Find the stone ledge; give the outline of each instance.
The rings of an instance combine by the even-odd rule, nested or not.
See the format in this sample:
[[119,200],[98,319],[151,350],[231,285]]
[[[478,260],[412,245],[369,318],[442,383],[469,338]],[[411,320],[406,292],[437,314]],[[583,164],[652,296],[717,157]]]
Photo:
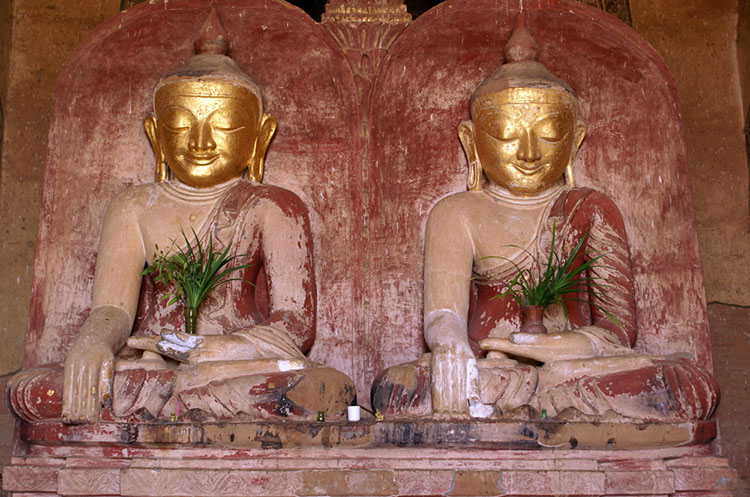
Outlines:
[[16,497],[91,496],[163,497],[169,496],[274,496],[278,497],[355,496],[405,497],[452,496],[507,496],[566,495],[586,497],[601,496],[634,496],[729,497],[737,482],[736,475],[725,459],[713,456],[709,445],[633,450],[559,449],[503,450],[483,448],[417,447],[315,447],[272,449],[205,446],[95,444],[79,442],[75,444],[18,444],[17,449],[24,455],[17,455],[4,470],[4,488]]
[[[377,467],[358,467],[359,462],[370,458],[370,450],[357,450],[349,454],[357,457],[347,459],[348,466],[324,469],[320,466],[321,459],[312,459],[299,462],[296,468],[271,470],[256,468],[239,469],[228,467],[230,460],[200,460],[202,468],[162,467],[151,457],[136,457],[129,460],[130,467],[120,467],[117,459],[107,458],[90,459],[70,457],[65,468],[57,466],[38,467],[39,461],[19,459],[5,470],[4,490],[15,492],[14,497],[29,494],[40,496],[146,496],[150,497],[193,496],[239,497],[252,496],[302,497],[325,496],[378,496],[382,497],[431,496],[520,496],[564,495],[585,497],[602,496],[662,496],[727,497],[736,486],[736,473],[728,467],[726,460],[709,457],[687,457],[675,470],[653,471],[618,471],[605,461],[588,460],[587,471],[498,469],[494,461],[486,460],[481,469],[465,469],[461,459],[452,460],[451,468],[415,471],[394,469],[388,456],[378,459]],[[660,461],[665,454],[655,451],[634,452],[637,458],[624,460],[638,464],[646,462],[649,454]],[[507,457],[524,459],[522,451],[494,451],[497,462]],[[689,468],[694,475],[690,481],[680,480],[678,473]],[[547,452],[549,458],[567,457],[565,453],[556,454]],[[178,464],[183,461],[173,459],[185,454],[171,454],[170,458]],[[700,471],[705,459],[710,471]]]
[[341,447],[364,448],[387,447],[434,447],[512,449],[521,450],[551,448],[560,449],[643,449],[681,446],[708,442],[716,436],[715,421],[676,423],[608,423],[536,421],[502,421],[440,422],[428,420],[411,421],[366,421],[355,423],[336,422],[326,423],[273,421],[253,422],[201,423],[168,422],[156,423],[122,423],[102,422],[95,425],[65,425],[57,422],[21,423],[21,439],[27,442],[51,445],[79,445],[168,447],[173,445],[273,449],[311,447]]

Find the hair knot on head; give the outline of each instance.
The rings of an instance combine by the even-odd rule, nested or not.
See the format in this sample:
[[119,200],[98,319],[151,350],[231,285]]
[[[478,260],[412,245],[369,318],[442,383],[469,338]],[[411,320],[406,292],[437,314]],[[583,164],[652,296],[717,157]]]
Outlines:
[[563,91],[567,92],[574,96],[574,92],[566,82],[556,77],[539,61],[540,55],[540,47],[528,28],[525,14],[519,14],[512,33],[503,50],[504,62],[486,79],[479,85],[472,96],[472,103],[483,95],[495,93],[512,88],[545,88]]
[[507,63],[526,61],[539,61],[539,45],[533,37],[528,29],[525,14],[519,14],[516,21],[513,33],[504,48],[503,53],[506,64]]
[[202,27],[198,37],[194,42],[194,46],[196,54],[205,54],[228,55],[229,43],[228,37],[219,19],[215,8],[212,8],[209,16]]
[[202,27],[194,44],[196,55],[192,56],[178,69],[162,78],[155,87],[154,96],[158,93],[160,89],[166,85],[192,81],[197,82],[205,82],[226,83],[245,88],[256,96],[262,113],[263,104],[261,93],[257,84],[227,55],[230,42],[229,38],[220,20],[216,10],[213,7]]

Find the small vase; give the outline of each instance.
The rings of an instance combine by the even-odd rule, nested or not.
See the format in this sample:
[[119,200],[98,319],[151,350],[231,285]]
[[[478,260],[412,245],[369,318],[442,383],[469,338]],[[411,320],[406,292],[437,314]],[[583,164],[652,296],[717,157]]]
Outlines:
[[520,331],[524,333],[541,334],[547,333],[547,330],[543,323],[543,315],[545,306],[537,305],[521,305],[522,315],[522,324]]
[[195,334],[196,330],[196,325],[198,313],[198,309],[191,307],[185,307],[185,333],[190,334]]

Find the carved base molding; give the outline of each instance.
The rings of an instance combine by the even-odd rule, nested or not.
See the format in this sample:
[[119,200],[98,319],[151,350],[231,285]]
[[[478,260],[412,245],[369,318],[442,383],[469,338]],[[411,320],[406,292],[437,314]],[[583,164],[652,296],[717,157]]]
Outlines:
[[712,457],[706,446],[642,451],[520,450],[474,450],[393,448],[387,449],[327,449],[285,450],[177,449],[167,452],[156,449],[131,449],[125,459],[120,449],[101,447],[81,447],[58,452],[38,445],[29,457],[13,459],[3,472],[3,488],[13,496],[286,496],[424,496],[447,495],[480,496],[540,496],[544,495],[599,496],[605,495],[730,497],[737,481],[736,473],[723,458]]
[[401,420],[397,421],[346,423],[269,422],[221,423],[103,423],[93,426],[52,423],[20,424],[18,455],[3,470],[3,490],[17,496],[347,496],[423,496],[446,495],[481,496],[601,495],[729,497],[737,484],[737,475],[724,458],[713,457],[708,440],[715,435],[715,422],[687,423],[562,423],[543,420],[463,423]]

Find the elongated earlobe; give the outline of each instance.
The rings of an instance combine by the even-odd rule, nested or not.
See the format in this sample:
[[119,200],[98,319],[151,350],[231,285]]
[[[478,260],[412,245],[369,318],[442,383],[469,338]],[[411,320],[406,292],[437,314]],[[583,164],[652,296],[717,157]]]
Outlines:
[[266,153],[269,145],[275,133],[277,125],[276,119],[272,116],[268,114],[263,114],[259,128],[254,151],[248,164],[247,171],[249,181],[261,182],[264,174],[264,162]]
[[157,122],[155,116],[151,115],[144,120],[144,127],[145,131],[153,150],[155,161],[155,170],[154,181],[159,182],[168,181],[168,168],[157,137]]
[[473,123],[470,121],[463,121],[458,128],[458,135],[467,159],[468,165],[467,189],[470,191],[481,191],[482,181],[482,169],[477,156],[474,139],[474,134]]
[[572,166],[572,162],[567,165],[565,172],[565,181],[567,186],[572,188],[576,186],[575,184],[575,180]]
[[575,137],[570,159],[565,172],[565,176],[566,184],[570,187],[575,187],[576,185],[573,169],[573,163],[586,134],[586,128],[584,124],[579,121],[576,126],[575,131]]

